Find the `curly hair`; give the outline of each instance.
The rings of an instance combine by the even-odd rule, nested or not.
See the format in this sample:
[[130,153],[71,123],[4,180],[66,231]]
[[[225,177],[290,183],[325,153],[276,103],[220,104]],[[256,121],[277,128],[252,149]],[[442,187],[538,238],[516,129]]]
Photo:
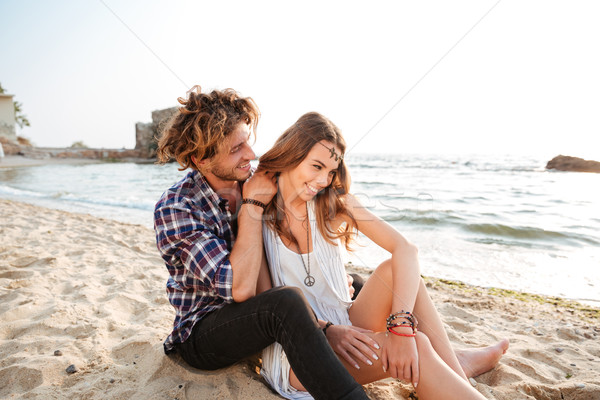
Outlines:
[[250,125],[252,134],[255,134],[260,114],[258,107],[250,97],[241,97],[234,89],[214,90],[209,93],[202,93],[200,86],[196,85],[188,93],[187,99],[179,97],[178,102],[182,105],[166,124],[158,141],[157,162],[163,164],[174,158],[181,166],[180,171],[189,168],[198,169],[191,157],[195,157],[197,161],[209,159],[218,154],[221,148],[226,143],[225,139],[241,122]]
[[[331,120],[316,112],[309,112],[302,116],[278,138],[273,147],[259,158],[259,165],[256,172],[265,171],[274,172],[277,177],[283,172],[295,168],[306,158],[312,147],[324,140],[336,145],[343,155],[346,149],[346,144],[339,128]],[[342,157],[330,185],[318,193],[315,198],[315,209],[318,229],[327,241],[333,244],[336,239],[341,239],[346,248],[351,251],[350,244],[356,233],[357,223],[345,203],[343,195],[350,192],[350,178],[345,163]],[[285,216],[285,208],[281,194],[279,192],[267,206],[264,216],[264,222],[281,236],[295,243],[295,239],[283,225],[283,216]],[[328,223],[337,215],[344,215],[347,223],[335,232]]]

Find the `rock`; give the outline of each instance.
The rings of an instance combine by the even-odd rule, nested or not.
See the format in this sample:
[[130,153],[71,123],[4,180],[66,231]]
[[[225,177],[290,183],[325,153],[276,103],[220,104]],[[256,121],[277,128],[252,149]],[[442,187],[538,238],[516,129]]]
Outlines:
[[587,160],[575,157],[559,155],[555,157],[546,164],[546,169],[553,169],[561,171],[586,172],[600,173],[600,162],[597,161]]
[[580,389],[584,389],[585,388],[585,384],[581,383],[577,384],[576,383],[575,387]]
[[78,370],[77,368],[73,363],[66,368],[66,372],[69,374],[72,374],[78,372]]
[[561,353],[565,350],[562,348],[557,348],[554,350],[558,353]]
[[64,354],[59,350],[55,350],[54,352],[54,356],[61,356]]

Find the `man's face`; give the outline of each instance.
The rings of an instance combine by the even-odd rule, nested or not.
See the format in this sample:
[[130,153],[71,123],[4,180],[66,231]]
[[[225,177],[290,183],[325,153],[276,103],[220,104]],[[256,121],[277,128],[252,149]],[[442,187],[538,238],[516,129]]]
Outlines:
[[213,158],[204,170],[205,174],[210,173],[220,180],[225,181],[243,181],[249,178],[251,173],[250,161],[255,158],[255,154],[252,150],[248,142],[250,138],[250,133],[248,125],[244,123],[240,123],[227,138],[227,142]]

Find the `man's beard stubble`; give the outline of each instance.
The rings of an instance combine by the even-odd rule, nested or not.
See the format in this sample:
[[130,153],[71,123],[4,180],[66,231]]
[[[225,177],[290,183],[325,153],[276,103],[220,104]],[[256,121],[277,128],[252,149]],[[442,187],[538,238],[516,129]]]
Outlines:
[[250,177],[250,171],[246,172],[237,171],[237,166],[232,169],[224,168],[217,165],[212,165],[209,171],[216,177],[224,181],[244,181]]

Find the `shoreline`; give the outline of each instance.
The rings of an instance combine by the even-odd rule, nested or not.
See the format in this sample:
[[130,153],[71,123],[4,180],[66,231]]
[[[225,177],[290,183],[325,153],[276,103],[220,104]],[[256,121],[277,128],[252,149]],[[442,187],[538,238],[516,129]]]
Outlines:
[[[3,168],[24,168],[48,165],[84,165],[99,164],[130,163],[143,164],[154,163],[154,160],[136,159],[126,159],[114,160],[71,158],[49,158],[39,159],[23,156],[13,156],[6,156],[0,164],[0,170]],[[554,294],[550,292],[536,291],[527,292],[529,291],[507,285],[487,286],[453,277],[443,277],[443,275],[429,275],[431,278],[473,286],[483,289],[494,289],[501,292],[514,292],[515,297],[522,293],[522,294],[544,298],[554,298],[558,301],[572,301],[580,303],[587,307],[600,308],[600,299],[577,298],[559,294]],[[17,196],[12,196],[8,195],[4,198],[0,193],[0,199],[26,203],[36,206],[66,211],[70,211],[68,204],[62,205],[50,204],[55,199],[49,199],[49,201],[41,201],[35,198],[31,199]],[[136,224],[141,222],[127,218],[112,217],[106,213],[100,213],[91,211],[96,217],[112,219],[119,222]],[[111,205],[101,204],[87,204],[88,207],[81,207],[83,209],[72,211],[76,213],[87,213],[89,207],[111,207]],[[151,224],[142,224],[147,227],[151,227]],[[365,271],[371,271],[371,270],[365,267]],[[134,212],[140,212],[136,208]],[[361,269],[362,266],[355,266]]]
[[50,165],[82,165],[106,163],[124,163],[128,162],[139,163],[154,163],[155,159],[133,158],[121,158],[117,159],[109,158],[104,159],[86,158],[61,158],[57,157],[37,158],[15,155],[8,155],[1,159],[0,160],[0,168],[7,168],[30,167]]
[[[168,273],[155,247],[153,231],[142,226],[0,199],[0,254],[4,262],[0,266],[0,397],[57,398],[229,398],[269,400],[281,398],[269,389],[256,371],[260,361],[256,356],[219,371],[202,371],[189,367],[177,356],[164,356],[161,343],[170,331],[173,313],[163,289]],[[600,397],[600,310],[574,302],[559,301],[554,298],[479,287],[436,278],[425,278],[428,289],[447,329],[452,344],[458,348],[482,347],[504,338],[511,339],[511,347],[495,369],[476,378],[476,389],[489,399],[591,399]],[[412,387],[391,378],[364,386],[370,399],[403,400],[410,398]],[[357,273],[366,274],[371,270],[352,266]],[[78,372],[65,372],[73,364]]]
[[0,160],[0,168],[30,167],[38,166],[66,164],[69,165],[81,165],[101,163],[101,160],[74,158],[40,158],[40,159],[14,155],[8,155],[1,159]]
[[[428,288],[436,288],[441,290],[454,292],[455,291],[473,293],[480,297],[484,295],[521,301],[526,302],[534,302],[543,305],[551,305],[562,309],[571,313],[579,312],[590,321],[595,321],[600,325],[600,306],[595,305],[596,301],[590,301],[591,304],[575,299],[570,299],[565,297],[539,294],[516,290],[494,287],[486,287],[472,284],[457,280],[421,275]],[[373,270],[365,267],[353,265],[351,263],[346,265],[348,272],[357,273],[366,279],[372,274]]]

